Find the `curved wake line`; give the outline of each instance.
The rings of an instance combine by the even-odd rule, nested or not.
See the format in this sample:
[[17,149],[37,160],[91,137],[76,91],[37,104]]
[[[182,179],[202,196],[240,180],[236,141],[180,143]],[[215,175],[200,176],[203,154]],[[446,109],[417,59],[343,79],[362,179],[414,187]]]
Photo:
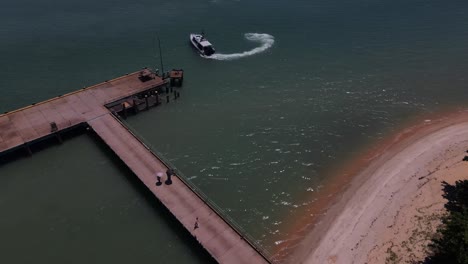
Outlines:
[[265,33],[247,33],[243,36],[249,41],[260,43],[260,46],[248,51],[245,51],[241,53],[225,54],[220,53],[216,53],[210,56],[201,56],[208,59],[221,60],[231,60],[238,59],[254,55],[263,52],[272,47],[275,41],[273,36]]

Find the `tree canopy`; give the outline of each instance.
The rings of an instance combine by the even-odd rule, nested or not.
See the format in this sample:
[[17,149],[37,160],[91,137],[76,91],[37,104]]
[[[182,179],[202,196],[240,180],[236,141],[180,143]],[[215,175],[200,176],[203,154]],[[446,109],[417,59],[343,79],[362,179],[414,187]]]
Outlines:
[[444,205],[448,212],[442,219],[442,225],[438,230],[430,245],[431,254],[425,263],[444,264],[453,263],[468,264],[468,180],[463,181],[457,181],[455,185],[451,185],[446,182],[442,183],[444,192],[443,197],[449,201]]

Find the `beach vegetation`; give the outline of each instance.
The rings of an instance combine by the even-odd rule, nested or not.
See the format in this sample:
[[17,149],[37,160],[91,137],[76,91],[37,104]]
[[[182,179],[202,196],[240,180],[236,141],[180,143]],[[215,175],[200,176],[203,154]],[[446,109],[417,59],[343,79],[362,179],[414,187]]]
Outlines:
[[401,259],[397,254],[397,253],[392,250],[392,247],[388,247],[390,248],[387,248],[387,253],[388,255],[385,261],[385,264],[395,264],[400,263]]
[[457,181],[453,186],[443,181],[443,197],[448,200],[445,206],[447,213],[442,216],[442,223],[438,229],[436,234],[429,245],[430,254],[424,263],[439,263],[468,264],[468,180],[461,181]]

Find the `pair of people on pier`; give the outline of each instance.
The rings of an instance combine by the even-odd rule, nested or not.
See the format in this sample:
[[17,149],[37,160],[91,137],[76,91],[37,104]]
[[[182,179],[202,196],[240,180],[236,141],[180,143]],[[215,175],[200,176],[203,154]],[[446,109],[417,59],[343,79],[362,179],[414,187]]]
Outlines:
[[[171,176],[174,175],[174,171],[172,169],[168,169],[166,172],[167,178],[165,182],[167,186],[172,184]],[[156,175],[157,179],[156,185],[159,186],[163,185],[162,184],[161,179],[163,175],[163,173],[162,172],[158,172]]]

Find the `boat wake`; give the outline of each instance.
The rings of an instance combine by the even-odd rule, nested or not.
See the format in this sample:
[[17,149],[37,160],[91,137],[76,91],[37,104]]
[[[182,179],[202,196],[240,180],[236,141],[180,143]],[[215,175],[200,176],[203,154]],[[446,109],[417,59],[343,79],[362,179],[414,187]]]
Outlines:
[[243,36],[249,41],[255,42],[261,45],[251,50],[246,51],[239,53],[228,54],[216,53],[210,56],[201,56],[207,59],[222,60],[232,60],[247,57],[263,52],[272,47],[275,41],[273,36],[265,33],[247,33]]

